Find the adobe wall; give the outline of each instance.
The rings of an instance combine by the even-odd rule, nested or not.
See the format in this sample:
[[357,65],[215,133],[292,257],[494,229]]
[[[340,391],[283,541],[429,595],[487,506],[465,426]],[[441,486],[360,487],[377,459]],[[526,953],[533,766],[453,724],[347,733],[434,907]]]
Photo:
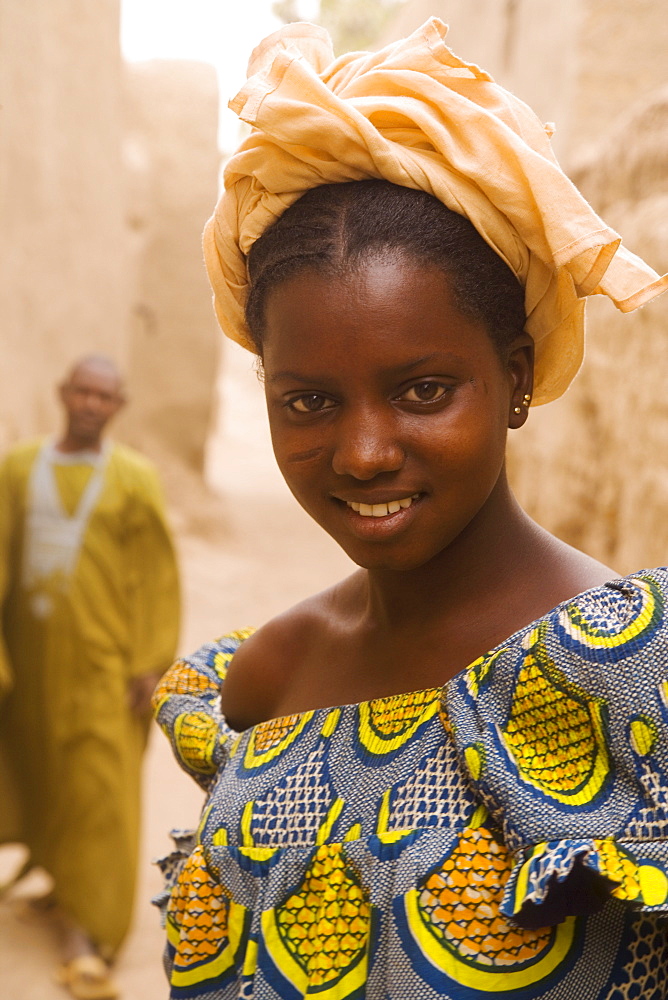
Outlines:
[[82,3],[75,0],[0,0],[0,317],[3,382],[0,397],[0,454],[17,439],[57,431],[61,418],[53,387],[73,361],[84,353],[103,352],[115,358],[127,374],[131,403],[114,429],[115,435],[136,445],[160,463],[169,480],[172,465],[201,475],[215,392],[219,340],[200,251],[201,231],[217,195],[217,83],[213,67],[197,63],[159,62],[124,67],[119,51],[119,0]]
[[52,387],[75,356],[93,350],[105,351],[123,363],[127,355],[127,268],[120,139],[122,126],[119,81],[121,65],[118,36],[119,0],[100,0],[86,5],[73,0],[0,0],[0,309],[2,336],[2,390],[0,394],[0,451],[17,438],[53,430],[59,417]]
[[200,474],[203,470],[204,451],[211,424],[221,337],[214,316],[201,253],[201,233],[217,197],[219,158],[217,147],[218,107],[217,82],[213,67],[196,62],[157,60],[125,66],[125,120],[124,159],[128,186],[126,216],[131,239],[131,317],[128,380],[132,403],[120,425],[125,439],[165,463],[175,460]]
[[[668,355],[668,293],[635,313],[623,316],[606,300],[589,300],[585,362],[578,377],[562,399],[531,411],[528,423],[511,441],[511,477],[520,498],[539,522],[621,572],[668,562]],[[623,234],[625,244],[662,273],[668,271],[668,89],[658,91],[621,117],[616,128],[591,151],[591,156],[572,172],[574,180],[607,222]]]

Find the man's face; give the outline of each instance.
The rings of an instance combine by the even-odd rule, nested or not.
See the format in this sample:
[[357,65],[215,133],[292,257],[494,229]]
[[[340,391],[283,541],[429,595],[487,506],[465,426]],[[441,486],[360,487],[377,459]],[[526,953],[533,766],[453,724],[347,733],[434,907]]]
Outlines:
[[60,387],[60,397],[66,411],[68,434],[82,445],[90,447],[98,445],[103,431],[108,422],[117,412],[124,402],[119,377],[112,369],[92,364],[80,364]]

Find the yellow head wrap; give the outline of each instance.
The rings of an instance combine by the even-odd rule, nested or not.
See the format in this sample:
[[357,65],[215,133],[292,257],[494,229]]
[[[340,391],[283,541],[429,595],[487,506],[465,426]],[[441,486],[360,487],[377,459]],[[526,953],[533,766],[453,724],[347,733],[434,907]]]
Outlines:
[[548,402],[563,393],[581,365],[584,336],[584,296],[606,294],[622,312],[633,310],[668,288],[668,275],[660,276],[621,245],[620,237],[602,222],[559,167],[552,151],[547,131],[529,108],[475,65],[462,61],[443,43],[448,27],[433,17],[414,34],[375,53],[352,53],[335,60],[327,31],[306,23],[290,24],[265,39],[251,54],[248,82],[229,105],[254,130],[229,161],[224,174],[224,192],[204,232],[204,253],[218,319],[225,334],[253,351],[244,313],[248,284],[245,256],[255,239],[307,190],[324,184],[374,178],[429,192],[451,209],[467,217],[518,277],[525,290],[526,329],[536,343],[534,403]]

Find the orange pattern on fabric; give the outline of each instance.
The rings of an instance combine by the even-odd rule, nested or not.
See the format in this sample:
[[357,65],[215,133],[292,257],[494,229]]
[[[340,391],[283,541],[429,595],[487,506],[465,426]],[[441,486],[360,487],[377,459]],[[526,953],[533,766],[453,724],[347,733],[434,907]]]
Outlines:
[[292,730],[302,717],[300,713],[271,720],[260,724],[255,727],[255,752],[260,753],[264,752],[279,744]]
[[185,866],[171,895],[167,911],[168,919],[174,923],[180,932],[180,939],[176,964],[184,968],[217,955],[228,940],[228,924],[230,896],[212,877],[206,867],[202,846],[198,845]]
[[195,695],[210,689],[211,685],[209,679],[200,672],[191,667],[184,661],[177,661],[164,675],[156,688],[152,698],[153,707],[156,711],[166,697],[174,695]]
[[497,842],[485,827],[465,830],[453,852],[441,866],[427,878],[419,897],[420,912],[432,931],[450,949],[472,961],[493,967],[508,967],[534,960],[550,946],[552,934],[551,928],[532,930],[515,928],[499,913],[504,887],[511,873],[512,862],[505,848]]

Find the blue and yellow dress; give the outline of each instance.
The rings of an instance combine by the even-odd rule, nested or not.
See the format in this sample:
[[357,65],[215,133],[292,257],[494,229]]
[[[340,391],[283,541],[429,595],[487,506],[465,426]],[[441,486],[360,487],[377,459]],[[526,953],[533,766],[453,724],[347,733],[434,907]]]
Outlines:
[[231,633],[171,668],[156,694],[157,715],[182,766],[208,789],[209,795],[194,842],[182,851],[167,900],[167,957],[173,998],[278,1000],[367,998],[371,1000],[471,1000],[485,996],[518,1000],[664,1000],[668,994],[668,625],[666,618],[667,570],[643,572],[585,592],[523,629],[449,681],[445,687],[283,717],[235,734],[220,716],[218,694],[230,660],[248,632]]

